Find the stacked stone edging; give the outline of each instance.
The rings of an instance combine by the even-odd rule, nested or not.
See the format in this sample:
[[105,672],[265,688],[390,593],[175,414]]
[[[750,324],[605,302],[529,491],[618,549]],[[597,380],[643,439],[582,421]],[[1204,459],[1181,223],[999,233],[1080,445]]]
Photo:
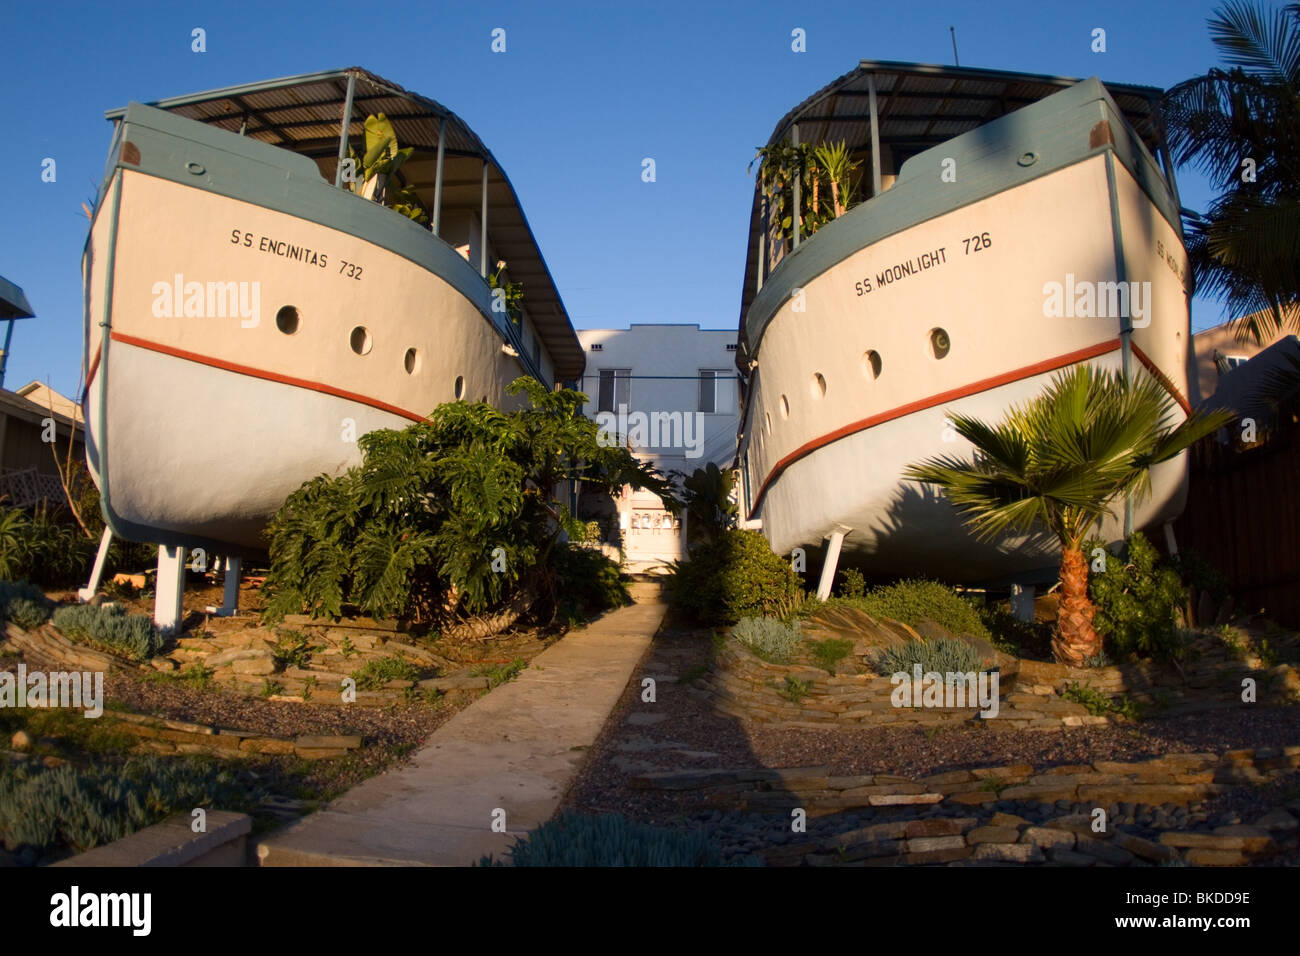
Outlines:
[[105,710],[104,716],[119,722],[116,729],[141,739],[142,746],[155,752],[167,754],[205,753],[229,756],[241,754],[294,755],[308,759],[318,759],[342,756],[362,746],[362,737],[355,735],[304,735],[285,737],[119,711]]

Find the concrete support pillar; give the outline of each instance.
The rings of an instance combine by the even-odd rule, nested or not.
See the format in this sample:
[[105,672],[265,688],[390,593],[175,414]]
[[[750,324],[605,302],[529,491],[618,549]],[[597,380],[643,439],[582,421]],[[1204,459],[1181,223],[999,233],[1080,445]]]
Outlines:
[[110,529],[105,525],[89,581],[86,587],[78,590],[78,598],[83,602],[88,602],[96,593],[100,584],[108,550],[111,544],[112,534]]
[[173,634],[179,629],[182,618],[182,602],[185,580],[185,548],[159,545],[154,622],[164,634]]
[[843,540],[845,536],[845,532],[837,530],[829,535],[826,557],[823,564],[821,575],[816,593],[818,598],[824,601],[830,596]]
[[220,616],[234,616],[238,614],[238,595],[242,566],[242,558],[230,556],[225,559],[225,569],[223,603],[220,612]]
[[1034,618],[1035,590],[1034,585],[1024,585],[1012,584],[1009,603],[1011,615],[1022,622],[1032,622]]
[[1165,522],[1163,526],[1168,553],[1171,558],[1177,557],[1179,553],[1172,522]]

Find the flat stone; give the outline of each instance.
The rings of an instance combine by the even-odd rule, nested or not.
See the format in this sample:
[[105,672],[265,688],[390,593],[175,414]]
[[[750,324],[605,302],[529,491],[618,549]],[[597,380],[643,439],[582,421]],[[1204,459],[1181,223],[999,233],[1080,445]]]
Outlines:
[[971,857],[972,849],[964,845],[959,847],[943,848],[908,853],[902,859],[906,865],[930,865],[951,863]]
[[1024,831],[1020,838],[1020,842],[1033,844],[1043,847],[1061,847],[1067,849],[1071,849],[1075,846],[1076,834],[1070,831],[1045,827],[1031,827]]
[[1014,844],[1004,843],[982,843],[974,847],[971,855],[972,859],[981,860],[1020,863],[1037,863],[1045,861],[1042,850],[1036,845],[1019,843]]
[[1027,825],[1031,822],[1022,817],[1004,812],[995,812],[990,822],[992,826],[1013,828]]
[[297,748],[320,749],[339,749],[344,750],[360,748],[363,739],[357,735],[334,736],[330,735],[303,735],[295,738],[294,742]]
[[1154,863],[1166,862],[1177,858],[1178,854],[1174,848],[1156,843],[1122,830],[1115,830],[1110,841],[1115,845],[1137,856]]
[[1246,855],[1242,851],[1199,848],[1192,848],[1185,851],[1183,858],[1187,864],[1195,866],[1240,866],[1249,862]]
[[1268,831],[1288,831],[1295,830],[1299,824],[1294,816],[1285,809],[1277,808],[1265,814],[1256,820],[1255,825]]
[[943,795],[935,793],[924,793],[920,794],[913,794],[873,795],[866,798],[871,806],[889,806],[934,804],[943,801]]
[[906,827],[905,834],[909,839],[914,838],[948,836],[960,834],[975,823],[976,819],[972,817],[965,818],[934,818],[908,821]]
[[1016,843],[1021,835],[1017,828],[1008,826],[983,826],[971,830],[966,836],[967,842],[971,845],[986,843]]
[[1122,848],[1082,834],[1076,834],[1075,849],[1082,853],[1095,857],[1100,861],[1114,865],[1130,865],[1134,859],[1133,855]]

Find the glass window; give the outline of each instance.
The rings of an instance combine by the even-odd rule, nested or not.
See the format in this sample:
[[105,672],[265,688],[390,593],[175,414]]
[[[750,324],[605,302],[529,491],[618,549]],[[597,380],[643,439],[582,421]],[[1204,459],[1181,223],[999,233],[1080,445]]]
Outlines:
[[620,406],[630,406],[630,369],[600,369],[599,376],[598,412],[616,412]]
[[699,397],[698,410],[703,413],[733,414],[735,410],[735,374],[726,369],[700,369],[699,374]]

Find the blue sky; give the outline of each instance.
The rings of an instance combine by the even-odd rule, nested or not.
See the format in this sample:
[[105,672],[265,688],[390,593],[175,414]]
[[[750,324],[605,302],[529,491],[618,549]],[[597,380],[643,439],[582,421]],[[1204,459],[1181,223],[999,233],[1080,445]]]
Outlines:
[[[0,274],[24,288],[39,317],[17,324],[5,382],[10,389],[36,378],[74,395],[81,361],[79,259],[88,224],[79,206],[95,191],[109,145],[108,108],[274,77],[358,65],[447,104],[467,121],[502,163],[517,190],[571,316],[578,327],[620,327],[632,322],[686,322],[709,328],[736,327],[752,184],[746,166],[782,114],[863,58],[951,64],[950,24],[956,27],[962,66],[1081,76],[1166,87],[1204,70],[1217,59],[1204,22],[1216,4],[1192,0],[1061,3],[1055,0],[909,3],[819,2],[814,9],[791,3],[401,3],[373,5],[323,2],[117,3],[100,12],[83,2],[4,3],[0,16],[0,61],[14,135],[0,155]],[[1183,204],[1202,209],[1212,193],[1187,170],[1180,175]],[[1198,329],[1226,319],[1217,303],[1196,300],[1192,323]],[[790,32],[798,26],[807,32],[807,53],[791,52]],[[1107,30],[1107,53],[1090,52],[1091,30]],[[506,29],[507,53],[490,52],[491,30]],[[191,52],[191,29],[206,30],[207,52]],[[657,182],[641,182],[642,158],[656,160]],[[41,182],[42,160],[56,159],[57,182]]]

